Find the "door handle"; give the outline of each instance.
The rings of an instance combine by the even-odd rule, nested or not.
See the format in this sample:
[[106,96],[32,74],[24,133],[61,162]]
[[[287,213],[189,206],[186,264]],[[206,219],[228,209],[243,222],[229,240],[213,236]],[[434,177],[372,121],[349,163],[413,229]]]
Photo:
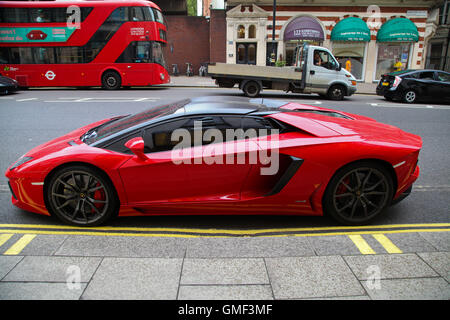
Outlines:
[[315,74],[315,71],[314,70],[310,70],[310,74],[313,75]]

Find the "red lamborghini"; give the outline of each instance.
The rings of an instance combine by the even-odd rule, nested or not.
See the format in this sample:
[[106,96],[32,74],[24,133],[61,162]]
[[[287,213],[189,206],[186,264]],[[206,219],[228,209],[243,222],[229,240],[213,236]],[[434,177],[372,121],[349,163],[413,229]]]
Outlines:
[[246,214],[329,215],[344,224],[354,225],[367,223],[383,211],[389,205],[402,199],[410,193],[413,182],[419,177],[418,157],[422,144],[420,137],[366,117],[323,108],[275,100],[234,97],[201,97],[149,109],[141,113],[108,119],[91,124],[33,149],[16,161],[6,172],[12,194],[12,203],[22,209],[46,215],[54,215],[66,223],[81,226],[100,225],[113,216],[181,214]]

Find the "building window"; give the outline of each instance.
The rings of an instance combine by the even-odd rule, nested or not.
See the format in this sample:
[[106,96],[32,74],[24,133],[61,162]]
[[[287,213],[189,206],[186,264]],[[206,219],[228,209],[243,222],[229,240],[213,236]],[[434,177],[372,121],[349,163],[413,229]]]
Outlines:
[[241,39],[245,38],[245,27],[243,25],[239,25],[237,29],[237,38]]
[[249,30],[249,38],[256,38],[256,29],[255,25],[250,25]]
[[376,67],[375,80],[380,79],[382,74],[389,73],[395,71],[394,64],[398,63],[397,58],[402,64],[401,70],[405,70],[409,67],[411,47],[411,43],[378,43],[377,63]]

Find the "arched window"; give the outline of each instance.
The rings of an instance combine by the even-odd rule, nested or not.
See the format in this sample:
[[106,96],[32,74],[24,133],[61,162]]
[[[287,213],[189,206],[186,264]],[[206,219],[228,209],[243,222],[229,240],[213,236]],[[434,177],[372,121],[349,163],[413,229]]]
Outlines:
[[245,38],[245,27],[243,25],[239,25],[237,29],[237,38],[241,39]]
[[256,29],[255,25],[250,25],[249,30],[249,38],[256,38]]

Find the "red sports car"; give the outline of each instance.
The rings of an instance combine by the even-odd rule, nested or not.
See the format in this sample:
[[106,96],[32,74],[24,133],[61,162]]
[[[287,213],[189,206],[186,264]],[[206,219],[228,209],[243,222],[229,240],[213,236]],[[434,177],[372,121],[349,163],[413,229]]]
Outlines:
[[408,195],[419,174],[418,157],[422,144],[420,137],[366,117],[323,108],[276,100],[235,97],[201,97],[149,109],[141,113],[108,119],[91,124],[33,149],[7,169],[13,204],[22,209],[46,215],[53,215],[70,224],[81,226],[100,225],[113,216],[180,214],[246,214],[329,215],[344,224],[354,225],[367,223],[383,211],[386,207]]

